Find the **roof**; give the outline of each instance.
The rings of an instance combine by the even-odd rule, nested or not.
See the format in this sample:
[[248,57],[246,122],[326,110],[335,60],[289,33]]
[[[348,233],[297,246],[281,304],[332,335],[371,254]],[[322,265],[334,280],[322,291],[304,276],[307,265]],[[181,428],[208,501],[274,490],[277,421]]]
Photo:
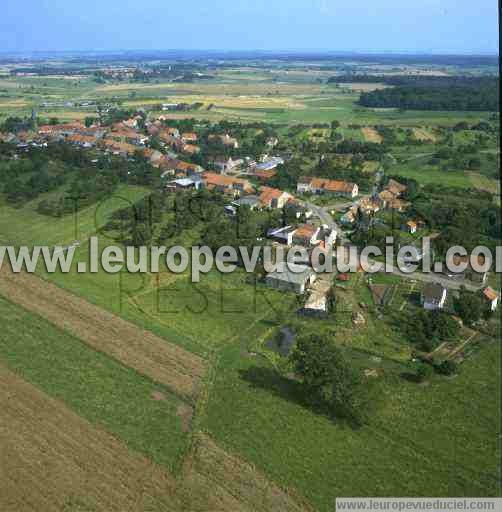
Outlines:
[[268,206],[274,199],[279,199],[282,195],[286,193],[278,189],[273,188],[269,187],[261,187],[260,190],[260,200],[263,204]]
[[197,140],[197,134],[192,132],[186,132],[182,134],[182,138],[189,140]]
[[356,185],[353,183],[342,181],[332,180],[328,180],[324,185],[324,189],[328,191],[335,192],[340,192],[351,193]]
[[411,220],[407,222],[406,225],[411,228],[417,228],[417,223],[415,221],[411,221]]
[[436,283],[428,283],[423,290],[423,294],[426,300],[438,300],[438,301],[442,299],[445,292],[446,292],[446,288],[441,285],[442,284]]
[[177,169],[182,171],[195,170],[199,167],[197,165],[182,161],[177,161],[176,168]]
[[311,224],[304,224],[299,226],[297,230],[293,233],[295,237],[307,238],[309,239],[313,237],[319,228]]
[[386,189],[396,195],[399,195],[403,193],[407,190],[407,186],[404,185],[392,179],[390,179],[387,185]]
[[395,194],[388,190],[383,190],[383,191],[379,193],[379,197],[382,201],[387,202],[393,201],[395,198]]
[[330,192],[352,193],[357,184],[349,182],[337,180],[332,180],[324,178],[313,177],[309,177],[303,176],[297,181],[301,184],[310,184],[311,187],[317,189],[323,189]]
[[254,195],[249,195],[236,200],[233,204],[240,206],[248,206],[252,207],[257,205],[260,203],[260,199],[258,196]]
[[272,157],[256,165],[256,169],[261,170],[271,170],[278,166],[279,165],[284,164],[284,160],[282,158],[278,157]]
[[301,265],[289,263],[289,267],[286,262],[281,262],[277,264],[277,269],[273,272],[267,274],[267,279],[274,279],[290,283],[299,284],[303,284],[315,273],[313,269],[305,265]]
[[47,133],[51,133],[59,131],[78,130],[85,129],[85,125],[79,122],[72,122],[74,123],[69,123],[53,125],[44,125],[39,127],[38,132],[39,134]]
[[295,228],[292,226],[285,226],[287,227],[274,228],[270,228],[267,232],[267,236],[270,237],[278,238],[283,240],[287,240],[289,234],[295,231]]
[[[463,263],[467,263],[467,267],[465,268],[472,268],[470,261],[470,257],[468,255],[462,256],[461,256],[457,254],[453,256],[453,264],[457,266]],[[485,265],[485,259],[484,255],[480,254],[478,254],[477,261],[478,265],[482,267]]]
[[389,202],[388,207],[392,209],[398,210],[402,210],[410,206],[412,204],[409,202],[407,202],[400,199],[394,199]]
[[96,137],[75,134],[73,135],[68,136],[67,141],[76,143],[89,144],[95,144],[97,141]]
[[179,186],[183,187],[187,187],[195,184],[194,183],[190,178],[180,178],[182,179],[177,179],[172,182],[173,183]]
[[109,139],[106,139],[102,141],[102,142],[104,146],[116,151],[118,151],[125,152],[129,154],[134,154],[137,150],[138,152],[138,147],[133,145]]
[[498,297],[498,295],[495,290],[492,289],[494,288],[488,287],[483,290],[483,294],[489,301],[493,301],[497,299]]
[[241,187],[245,190],[252,190],[251,184],[246,180],[232,177],[215,173],[208,172],[204,172],[203,177],[207,184],[226,188],[232,188],[235,186]]
[[273,170],[259,170],[255,172],[255,176],[259,179],[265,181],[272,178],[273,177],[277,174],[277,171]]
[[184,152],[189,153],[198,153],[200,150],[199,146],[190,144],[185,144],[182,149]]

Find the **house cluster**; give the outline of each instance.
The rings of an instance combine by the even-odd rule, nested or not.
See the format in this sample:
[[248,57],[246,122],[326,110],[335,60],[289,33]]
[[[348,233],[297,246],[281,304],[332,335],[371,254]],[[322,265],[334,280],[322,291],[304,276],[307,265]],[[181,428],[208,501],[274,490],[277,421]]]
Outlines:
[[238,140],[228,134],[219,135],[217,134],[213,134],[208,137],[209,140],[218,141],[225,146],[230,148],[237,149],[239,148],[239,144]]
[[193,132],[187,132],[181,133],[177,128],[167,127],[162,122],[168,119],[164,116],[160,116],[156,121],[146,123],[147,130],[149,135],[158,139],[161,145],[165,148],[170,148],[175,151],[191,155],[196,154],[200,152],[200,147],[196,144],[198,140],[198,135]]
[[298,225],[282,227],[268,230],[267,237],[274,243],[288,246],[288,248],[298,249],[298,256],[289,265],[285,262],[279,262],[276,269],[266,275],[266,284],[271,288],[293,292],[300,295],[308,294],[302,313],[317,316],[324,316],[328,311],[328,296],[332,286],[330,275],[326,278],[321,278],[318,269],[313,258],[314,250],[328,258],[330,249],[334,244],[338,233],[324,225],[320,226],[308,223]]
[[[126,158],[140,153],[149,161],[151,165],[161,170],[163,176],[172,176],[178,178],[184,178],[203,171],[202,167],[179,159],[177,154],[170,149],[189,154],[194,154],[201,150],[196,144],[198,138],[196,133],[180,133],[177,128],[165,127],[160,120],[145,122],[146,134],[140,127],[143,121],[142,117],[138,115],[131,118],[106,127],[95,124],[88,126],[79,121],[61,124],[53,124],[40,126],[37,131],[14,134],[0,134],[0,140],[17,145],[21,148],[31,145],[36,146],[46,145],[50,143],[66,142],[76,147],[87,149],[94,148],[105,153]],[[152,137],[157,137],[163,147],[161,152],[147,146]]]
[[[421,300],[423,308],[429,311],[442,310],[444,309],[447,302],[448,293],[448,289],[440,283],[429,283],[422,289]],[[488,286],[482,290],[482,297],[491,312],[493,312],[498,308],[499,295],[493,288]]]
[[[353,226],[359,221],[367,221],[380,211],[387,210],[393,210],[399,212],[403,212],[412,204],[403,200],[402,196],[407,190],[406,186],[391,178],[384,190],[377,194],[374,194],[370,197],[365,197],[353,204],[345,213],[339,221],[344,225],[349,226]],[[401,227],[412,234],[416,233],[421,221],[411,220]]]
[[393,210],[399,212],[404,211],[412,204],[402,199],[403,194],[407,191],[407,187],[404,185],[392,179],[390,179],[385,188],[378,195],[378,200],[382,208],[382,209]]
[[356,197],[359,193],[359,189],[358,185],[350,182],[326,179],[325,178],[309,177],[304,176],[299,179],[297,186],[297,193],[328,194],[335,196],[347,197],[351,199]]

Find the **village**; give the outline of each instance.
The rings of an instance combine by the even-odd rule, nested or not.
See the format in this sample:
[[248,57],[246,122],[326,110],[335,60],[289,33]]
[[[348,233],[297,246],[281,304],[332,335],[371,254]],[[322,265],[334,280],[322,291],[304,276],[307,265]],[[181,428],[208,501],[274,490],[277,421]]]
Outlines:
[[462,502],[472,496],[479,509],[485,498],[500,496],[501,244],[499,54],[484,39],[498,39],[496,12],[472,6],[379,5],[365,17],[365,6],[302,3],[130,4],[108,1],[94,9],[73,2],[57,5],[6,5],[0,74],[0,424],[7,457],[3,457],[0,511],[175,512],[330,512],[343,509],[343,497],[409,497]]
[[[369,232],[387,223],[402,232],[403,241],[417,248],[417,257],[408,263],[419,263],[424,256],[420,248],[422,236],[435,237],[422,218],[405,215],[413,207],[405,183],[385,176],[382,167],[376,175],[370,192],[362,193],[357,183],[314,176],[300,176],[294,189],[282,190],[268,185],[280,169],[287,169],[291,155],[277,150],[279,138],[273,135],[266,140],[259,158],[239,153],[241,142],[229,132],[212,133],[206,129],[202,137],[196,130],[182,132],[163,115],[150,120],[144,111],[122,120],[104,126],[97,121],[41,125],[30,131],[0,134],[1,141],[15,146],[20,153],[62,143],[80,149],[130,160],[140,158],[154,169],[160,177],[160,185],[166,194],[184,194],[190,196],[204,190],[220,194],[225,200],[224,213],[233,222],[238,223],[241,209],[253,212],[276,211],[289,213],[276,225],[269,227],[264,235],[268,245],[303,250],[307,257],[295,260],[293,270],[282,261],[276,270],[263,277],[266,287],[302,296],[299,315],[315,318],[329,318],[341,309],[347,284],[354,277],[344,273],[318,271],[313,263],[312,254],[332,255],[335,248],[343,247],[348,253],[354,245],[358,251]],[[425,311],[446,313],[462,323],[457,306],[460,295],[475,296],[478,311],[472,322],[479,322],[497,309],[500,294],[496,287],[488,284],[488,272],[477,273],[467,264],[464,272],[453,274],[445,271],[404,273],[394,264],[391,277],[395,280],[391,286],[378,284],[379,276],[367,276],[362,280],[371,292],[375,308],[382,313],[397,287],[410,285],[413,292],[419,291],[418,306]],[[367,304],[350,305],[352,324],[355,328],[367,321]],[[195,158],[201,151],[201,144],[210,145],[223,153],[204,160]],[[358,274],[363,272],[359,265]]]

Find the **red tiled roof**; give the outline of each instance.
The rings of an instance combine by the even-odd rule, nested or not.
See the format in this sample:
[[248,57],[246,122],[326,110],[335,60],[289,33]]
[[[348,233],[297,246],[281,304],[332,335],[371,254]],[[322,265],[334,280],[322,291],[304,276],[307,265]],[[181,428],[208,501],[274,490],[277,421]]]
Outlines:
[[356,185],[354,183],[336,180],[332,180],[324,178],[312,177],[306,177],[304,176],[300,178],[299,183],[304,184],[308,184],[315,189],[323,189],[330,192],[334,192],[351,193]]
[[284,193],[284,192],[278,189],[267,187],[261,187],[260,192],[261,192],[260,196],[260,200],[263,205],[269,206],[274,199],[279,199]]
[[498,296],[494,289],[490,287],[488,287],[483,290],[483,294],[489,301],[493,301],[497,299]]
[[203,172],[203,178],[206,183],[208,188],[218,186],[216,187],[231,188],[237,186],[241,187],[244,191],[251,191],[252,187],[250,183],[246,180],[218,174],[209,172]]
[[304,238],[308,238],[309,239],[314,235],[318,228],[317,229],[314,225],[308,224],[303,224],[293,233],[294,237]]
[[259,180],[266,181],[272,178],[273,177],[277,174],[277,170],[260,170],[262,171],[257,171],[256,170],[255,175]]

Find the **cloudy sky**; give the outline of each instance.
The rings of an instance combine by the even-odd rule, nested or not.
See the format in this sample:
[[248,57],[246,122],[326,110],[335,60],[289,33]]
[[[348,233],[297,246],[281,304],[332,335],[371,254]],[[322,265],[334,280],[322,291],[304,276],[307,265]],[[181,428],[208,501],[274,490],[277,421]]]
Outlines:
[[2,0],[0,20],[0,51],[107,50],[136,49],[297,50],[425,52],[444,53],[498,53],[498,12],[496,0],[253,0],[195,0],[169,2],[165,0],[146,0],[131,2],[124,0],[24,0]]

